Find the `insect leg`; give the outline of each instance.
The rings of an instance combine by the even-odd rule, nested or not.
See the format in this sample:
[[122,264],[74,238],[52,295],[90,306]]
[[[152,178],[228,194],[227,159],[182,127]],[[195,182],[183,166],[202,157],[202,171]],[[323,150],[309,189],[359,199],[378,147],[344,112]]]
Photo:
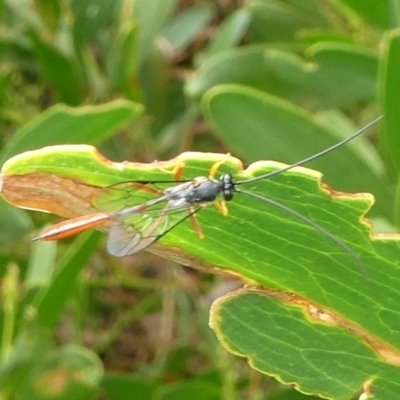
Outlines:
[[218,211],[220,211],[224,216],[228,215],[229,212],[227,207],[225,201],[220,201],[216,199],[214,202],[214,204]]
[[205,237],[205,236],[197,219],[195,214],[197,210],[193,210],[191,207],[190,210],[191,212],[189,216],[194,229],[201,240],[202,239]]
[[185,164],[183,162],[179,162],[175,168],[174,168],[172,172],[173,172],[175,179],[176,182],[179,182],[181,179],[185,168]]
[[230,153],[227,153],[225,159],[222,160],[215,163],[210,169],[209,175],[209,179],[213,180],[217,172],[221,165],[225,163],[227,158],[230,156]]

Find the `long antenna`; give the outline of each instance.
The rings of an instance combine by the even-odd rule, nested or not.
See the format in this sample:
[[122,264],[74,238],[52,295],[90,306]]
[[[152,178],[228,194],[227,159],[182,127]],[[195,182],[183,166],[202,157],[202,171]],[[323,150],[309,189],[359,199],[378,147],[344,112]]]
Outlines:
[[343,242],[333,235],[328,231],[317,223],[308,218],[300,213],[286,206],[267,197],[262,196],[256,193],[245,191],[239,190],[235,191],[255,198],[268,203],[276,207],[297,218],[313,228],[324,236],[326,237],[351,256],[358,266],[363,274],[365,278],[368,278],[367,268],[354,251],[348,246]]
[[320,152],[302,160],[281,169],[253,178],[239,181],[235,182],[236,185],[253,182],[267,178],[284,172],[289,170],[293,168],[304,164],[314,160],[342,146],[355,138],[363,133],[372,126],[381,120],[384,116],[382,115],[377,118],[362,128],[358,131],[347,138],[324,150]]

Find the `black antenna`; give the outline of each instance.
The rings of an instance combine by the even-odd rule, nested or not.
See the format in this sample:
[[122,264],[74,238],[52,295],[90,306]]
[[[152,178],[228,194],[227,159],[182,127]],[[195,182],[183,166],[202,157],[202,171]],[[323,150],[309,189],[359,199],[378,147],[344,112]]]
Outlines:
[[355,138],[363,133],[372,126],[381,120],[384,116],[383,114],[362,128],[358,131],[347,138],[324,150],[307,158],[276,171],[273,171],[269,173],[249,179],[235,182],[236,185],[247,183],[249,183],[271,177],[289,170],[293,168],[314,160],[342,146]]

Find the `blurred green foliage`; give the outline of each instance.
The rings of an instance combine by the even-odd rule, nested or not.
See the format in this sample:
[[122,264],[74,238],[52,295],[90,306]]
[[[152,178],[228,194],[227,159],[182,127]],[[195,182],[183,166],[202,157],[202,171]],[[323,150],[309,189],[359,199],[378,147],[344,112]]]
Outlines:
[[[400,52],[398,27],[400,18],[398,1],[350,0],[250,0],[243,4],[239,1],[115,0],[0,0],[0,92],[1,161],[21,152],[55,144],[83,143],[94,144],[112,160],[150,161],[172,157],[186,150],[232,152],[247,163],[264,158],[290,163],[321,150],[322,143],[335,143],[382,113],[386,114],[379,138],[371,131],[361,143],[353,143],[357,156],[350,160],[339,150],[311,165],[324,173],[326,182],[338,190],[372,192],[378,201],[372,214],[386,226],[396,222],[400,199],[398,184],[400,161],[398,97]],[[29,243],[27,234],[50,219],[20,210],[2,202],[0,206],[0,251],[2,283],[1,299],[0,397],[6,399],[86,399],[90,398],[125,399],[299,399],[305,397],[253,372],[242,362],[224,353],[206,323],[209,303],[226,284],[220,279],[176,268],[153,256],[139,255],[133,259],[117,260],[105,255],[99,233],[84,234],[72,243],[57,245],[53,243]],[[251,101],[262,97],[266,114],[256,113]]]

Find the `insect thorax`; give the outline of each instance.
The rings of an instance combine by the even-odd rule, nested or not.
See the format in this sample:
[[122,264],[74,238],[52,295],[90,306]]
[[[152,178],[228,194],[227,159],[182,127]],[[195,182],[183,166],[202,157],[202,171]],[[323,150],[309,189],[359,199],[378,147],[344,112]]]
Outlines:
[[192,189],[187,193],[186,198],[189,203],[194,204],[199,204],[214,201],[221,192],[221,182],[216,180],[203,177],[199,177],[194,180]]

